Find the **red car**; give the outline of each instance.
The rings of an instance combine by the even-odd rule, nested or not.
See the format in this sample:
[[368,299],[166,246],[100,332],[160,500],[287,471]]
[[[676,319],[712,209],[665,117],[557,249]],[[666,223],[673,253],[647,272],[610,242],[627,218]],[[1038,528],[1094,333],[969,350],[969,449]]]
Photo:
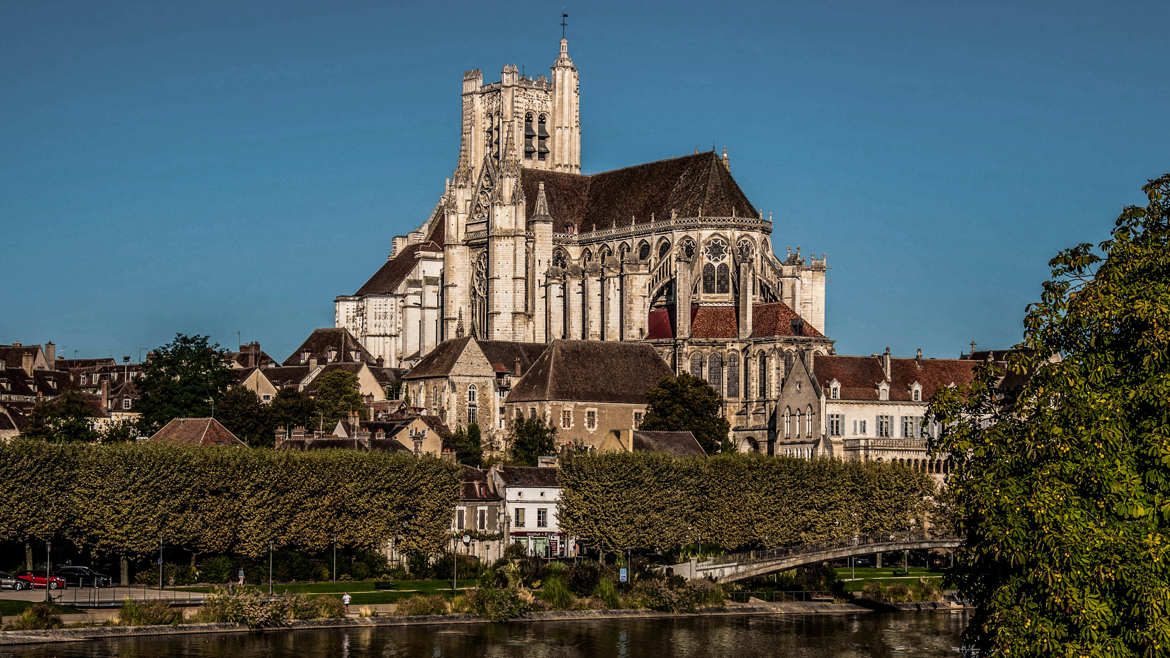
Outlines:
[[47,579],[49,590],[64,589],[67,583],[60,577],[54,575],[47,578],[45,576],[31,573],[26,573],[17,577],[18,579],[26,582],[34,588],[45,588]]

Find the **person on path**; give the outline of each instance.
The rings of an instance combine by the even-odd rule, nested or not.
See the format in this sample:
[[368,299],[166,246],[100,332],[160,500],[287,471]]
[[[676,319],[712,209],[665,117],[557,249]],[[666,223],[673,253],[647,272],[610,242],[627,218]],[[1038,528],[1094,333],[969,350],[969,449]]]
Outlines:
[[243,586],[245,582],[245,573],[242,567],[238,571],[238,585]]
[[351,596],[348,592],[344,592],[341,600],[343,604],[345,610],[345,614],[349,614],[349,608],[351,600]]

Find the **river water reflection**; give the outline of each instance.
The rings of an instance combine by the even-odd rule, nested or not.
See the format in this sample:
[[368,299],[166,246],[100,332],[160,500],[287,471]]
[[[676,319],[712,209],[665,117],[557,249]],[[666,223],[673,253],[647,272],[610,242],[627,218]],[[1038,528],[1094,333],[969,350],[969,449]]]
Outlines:
[[416,656],[461,658],[468,656],[619,658],[649,656],[656,658],[715,656],[956,656],[966,614],[927,613],[847,616],[738,616],[643,620],[548,622],[525,624],[354,628],[265,633],[179,636],[109,640],[86,643],[0,648],[0,655],[51,657],[216,657],[239,658],[321,656],[361,657],[370,656]]

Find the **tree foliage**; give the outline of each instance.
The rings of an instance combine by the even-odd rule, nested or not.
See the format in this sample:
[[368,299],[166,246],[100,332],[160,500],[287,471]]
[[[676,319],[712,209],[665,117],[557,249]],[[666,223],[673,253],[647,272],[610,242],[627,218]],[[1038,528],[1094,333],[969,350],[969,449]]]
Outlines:
[[691,431],[708,454],[714,454],[727,447],[730,426],[726,419],[720,417],[721,401],[719,394],[702,379],[684,373],[674,377],[665,378],[647,392],[648,402],[647,412],[639,429],[650,431]]
[[155,349],[144,366],[143,375],[137,384],[141,395],[136,407],[141,414],[141,434],[149,436],[173,418],[182,417],[210,417],[212,402],[221,398],[233,381],[233,376],[226,362],[226,352],[217,344],[209,344],[207,336],[178,334],[172,342]]
[[99,438],[99,434],[92,425],[93,408],[79,392],[67,391],[61,395],[50,400],[40,402],[31,411],[27,427],[23,430],[22,435],[27,438],[59,443],[80,442],[93,442]]
[[1001,374],[988,364],[967,391],[946,390],[932,401],[931,414],[945,425],[936,446],[957,464],[948,484],[963,542],[951,580],[977,608],[965,635],[971,647],[993,655],[1128,656],[1166,655],[1170,641],[1170,425],[1170,174],[1144,186],[1149,205],[1124,209],[1109,238],[1096,247],[1081,243],[1050,260],[1051,278],[1044,283],[1041,299],[1027,308],[1023,342]]
[[444,449],[449,449],[453,451],[458,463],[479,468],[483,461],[483,452],[480,429],[478,425],[473,423],[466,428],[460,426],[448,437],[444,437]]
[[314,384],[317,412],[329,429],[339,421],[348,418],[352,412],[357,411],[365,418],[365,409],[356,374],[342,370],[335,370],[319,375]]
[[256,447],[263,446],[271,447],[274,442],[274,431],[276,426],[272,422],[272,415],[268,406],[263,404],[255,392],[240,386],[232,386],[217,403],[215,411],[216,419],[234,434],[250,446]]
[[235,553],[253,557],[265,554],[271,541],[275,546],[320,551],[336,542],[343,547],[379,550],[392,541],[402,550],[427,553],[443,548],[459,491],[457,467],[438,459],[353,451],[290,452],[262,449],[180,447],[150,443],[122,445],[64,445],[18,440],[0,446],[0,539],[16,541],[68,540],[102,555],[135,557],[157,552],[160,543],[198,553]]
[[[308,428],[313,426],[313,417],[315,413],[315,404],[312,398],[306,394],[293,388],[281,388],[268,406],[269,421],[274,428],[281,427],[288,429],[299,426]],[[271,445],[271,437],[268,442],[261,445]]]
[[555,443],[556,428],[551,424],[545,421],[543,417],[526,418],[522,416],[517,416],[512,423],[511,450],[511,462],[518,465],[536,466],[539,456],[554,455],[556,450]]
[[896,464],[799,459],[733,454],[709,458],[680,459],[653,453],[566,454],[560,475],[562,493],[557,514],[561,528],[610,554],[629,550],[673,550],[698,541],[716,544],[728,550],[779,546],[846,539],[855,535],[883,536],[922,526],[935,488],[930,477]]

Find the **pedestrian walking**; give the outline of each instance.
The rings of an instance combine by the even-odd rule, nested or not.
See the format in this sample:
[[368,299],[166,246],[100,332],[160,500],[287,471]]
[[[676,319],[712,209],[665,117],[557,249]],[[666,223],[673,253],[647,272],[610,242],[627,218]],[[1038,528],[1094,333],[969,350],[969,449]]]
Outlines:
[[349,608],[351,600],[351,596],[348,592],[344,592],[341,600],[343,604],[346,615],[349,613]]
[[243,586],[245,582],[245,573],[242,567],[238,571],[238,585]]

